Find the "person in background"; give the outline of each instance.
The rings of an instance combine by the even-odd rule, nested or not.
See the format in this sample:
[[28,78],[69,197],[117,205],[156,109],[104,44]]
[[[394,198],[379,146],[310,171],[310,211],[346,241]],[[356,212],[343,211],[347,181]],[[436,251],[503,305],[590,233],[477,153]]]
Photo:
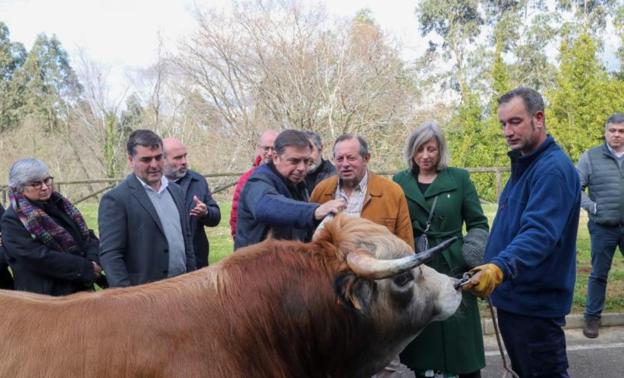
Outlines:
[[589,277],[584,318],[585,322],[583,333],[588,338],[598,338],[601,315],[604,308],[607,281],[615,250],[619,246],[620,253],[624,253],[624,113],[615,113],[607,120],[604,133],[605,137],[604,143],[587,151],[582,154],[577,165],[582,190],[588,188],[589,195],[582,192],[581,207],[585,209],[589,216],[588,228],[591,240],[591,257],[592,269]]
[[235,239],[237,223],[238,209],[240,194],[248,179],[252,175],[256,168],[262,164],[265,164],[271,161],[274,151],[274,142],[278,134],[275,130],[265,130],[258,139],[256,150],[256,156],[252,167],[242,175],[240,177],[235,187],[232,202],[230,217],[230,226],[232,239]]
[[188,169],[187,160],[187,150],[185,145],[176,138],[165,138],[163,142],[164,152],[164,174],[168,180],[177,184],[183,189],[187,213],[190,217],[190,226],[197,269],[208,266],[209,244],[204,227],[213,227],[219,224],[221,217],[219,206],[212,196],[206,179],[195,171]]
[[503,134],[510,148],[511,175],[500,197],[498,209],[485,250],[484,263],[470,270],[471,278],[463,287],[481,297],[490,297],[497,310],[499,327],[514,371],[521,377],[569,377],[565,335],[562,328],[565,324],[565,316],[571,309],[576,273],[576,242],[579,219],[581,192],[579,176],[569,158],[546,130],[543,98],[539,93],[532,89],[520,87],[501,96],[498,101],[498,114]]
[[[2,242],[1,231],[0,229],[0,289],[14,289],[14,283],[13,278],[8,268],[8,263],[6,259],[6,254],[5,249]],[[0,203],[0,220],[5,212],[4,208]]]
[[164,164],[162,142],[161,138],[150,130],[139,129],[131,132],[127,143],[128,163],[132,170],[125,180],[102,197],[98,212],[100,236],[100,259],[109,283],[111,287],[126,287],[164,279],[195,270],[195,261],[189,223],[188,213],[184,204],[184,193],[178,185],[171,184],[163,174]]
[[10,168],[8,181],[10,205],[3,216],[1,222],[2,238],[8,260],[14,275],[15,289],[54,296],[60,296],[88,290],[94,290],[94,283],[101,277],[102,271],[98,257],[98,240],[89,228],[80,212],[70,201],[54,190],[52,177],[45,163],[37,159],[27,158],[15,162]]
[[311,163],[311,144],[303,132],[296,130],[284,130],[275,140],[275,152],[270,162],[256,169],[241,192],[238,212],[237,229],[235,240],[235,250],[265,240],[270,233],[272,238],[277,239],[309,241],[315,228],[322,219],[329,214],[335,214],[344,208],[344,200],[333,200],[321,205],[314,203],[308,203],[308,193],[303,181]]
[[312,159],[313,161],[305,178],[306,187],[309,193],[311,193],[317,184],[324,179],[336,174],[336,168],[332,163],[322,157],[323,146],[320,135],[313,131],[305,131],[305,133],[312,145]]
[[[409,169],[396,174],[392,179],[402,187],[406,197],[415,238],[426,236],[430,248],[451,237],[458,237],[457,241],[435,257],[426,264],[439,272],[452,276],[458,276],[481,262],[488,234],[488,225],[476,190],[467,170],[448,166],[448,148],[442,130],[434,123],[426,123],[415,130],[407,139],[404,156]],[[400,353],[400,361],[414,371],[418,378],[443,374],[465,378],[480,377],[480,371],[485,365],[485,359],[480,318],[476,297],[472,293],[464,292],[462,302],[455,315],[444,321],[432,323]],[[464,226],[467,232],[464,237],[462,230]]]
[[310,201],[322,204],[335,199],[342,199],[347,203],[345,211],[348,215],[365,218],[385,226],[394,234],[412,246],[414,245],[411,223],[405,198],[400,187],[389,179],[376,175],[368,170],[368,163],[371,157],[368,148],[368,143],[362,137],[350,134],[344,134],[335,141],[333,148],[333,156],[337,171],[337,175],[329,177],[318,184],[311,195]]

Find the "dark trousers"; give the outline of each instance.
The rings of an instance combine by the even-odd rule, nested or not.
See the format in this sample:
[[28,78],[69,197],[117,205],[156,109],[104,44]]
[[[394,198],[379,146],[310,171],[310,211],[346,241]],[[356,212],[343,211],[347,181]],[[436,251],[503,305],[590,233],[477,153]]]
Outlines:
[[511,313],[498,309],[498,320],[500,331],[514,371],[522,378],[527,377],[547,377],[552,378],[557,377],[568,378],[568,362],[566,352],[566,346],[565,335],[562,328],[565,323],[564,317],[556,319],[531,317]]
[[599,225],[589,220],[588,225],[591,241],[591,259],[592,269],[588,281],[588,287],[585,314],[585,318],[600,318],[604,307],[608,276],[611,266],[615,250],[619,245],[620,253],[624,254],[624,226],[616,226],[612,227]]

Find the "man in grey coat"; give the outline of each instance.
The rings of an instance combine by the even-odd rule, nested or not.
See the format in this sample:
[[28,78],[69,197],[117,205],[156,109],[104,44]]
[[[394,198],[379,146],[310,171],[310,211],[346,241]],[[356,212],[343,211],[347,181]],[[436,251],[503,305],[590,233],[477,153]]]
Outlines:
[[111,287],[123,287],[141,284],[162,279],[195,270],[195,262],[189,226],[189,221],[184,204],[184,195],[180,187],[170,183],[163,175],[163,146],[161,138],[150,130],[136,130],[130,134],[127,145],[128,161],[133,172],[119,185],[104,195],[100,203],[98,215],[100,239],[100,261]]
[[588,194],[582,193],[581,207],[587,211],[589,216],[588,226],[591,242],[591,255],[592,269],[588,282],[588,290],[584,317],[585,321],[583,332],[586,337],[591,338],[598,337],[601,314],[604,307],[607,279],[616,247],[624,254],[624,166],[624,113],[614,113],[607,121],[605,127],[605,143],[583,153],[577,165],[577,169],[583,190],[588,187]]

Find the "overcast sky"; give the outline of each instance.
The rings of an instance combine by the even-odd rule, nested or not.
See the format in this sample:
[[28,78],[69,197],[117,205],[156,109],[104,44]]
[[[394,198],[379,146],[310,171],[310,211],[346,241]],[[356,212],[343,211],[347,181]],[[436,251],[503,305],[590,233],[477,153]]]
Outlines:
[[[158,35],[161,35],[167,45],[174,43],[180,36],[190,33],[195,27],[192,11],[194,4],[207,5],[214,7],[223,7],[230,0],[9,0],[0,0],[0,18],[9,28],[11,40],[21,42],[29,50],[38,33],[55,34],[70,55],[75,56],[81,48],[95,61],[120,68],[128,67],[135,68],[149,65],[155,61],[157,53]],[[359,9],[366,8],[371,10],[375,19],[382,27],[402,41],[408,55],[418,55],[420,41],[415,13],[415,0],[325,0],[324,2],[330,14],[352,18]]]

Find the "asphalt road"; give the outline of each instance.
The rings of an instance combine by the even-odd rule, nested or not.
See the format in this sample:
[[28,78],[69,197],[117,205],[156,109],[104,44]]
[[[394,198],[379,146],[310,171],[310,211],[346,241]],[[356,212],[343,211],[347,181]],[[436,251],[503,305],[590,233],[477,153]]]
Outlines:
[[[624,376],[624,326],[600,328],[600,336],[595,339],[589,339],[583,336],[581,329],[572,329],[566,330],[567,351],[570,367],[568,371],[571,377],[597,378],[620,378]],[[482,372],[482,378],[499,378],[503,376],[502,363],[494,335],[485,336],[486,367]]]

